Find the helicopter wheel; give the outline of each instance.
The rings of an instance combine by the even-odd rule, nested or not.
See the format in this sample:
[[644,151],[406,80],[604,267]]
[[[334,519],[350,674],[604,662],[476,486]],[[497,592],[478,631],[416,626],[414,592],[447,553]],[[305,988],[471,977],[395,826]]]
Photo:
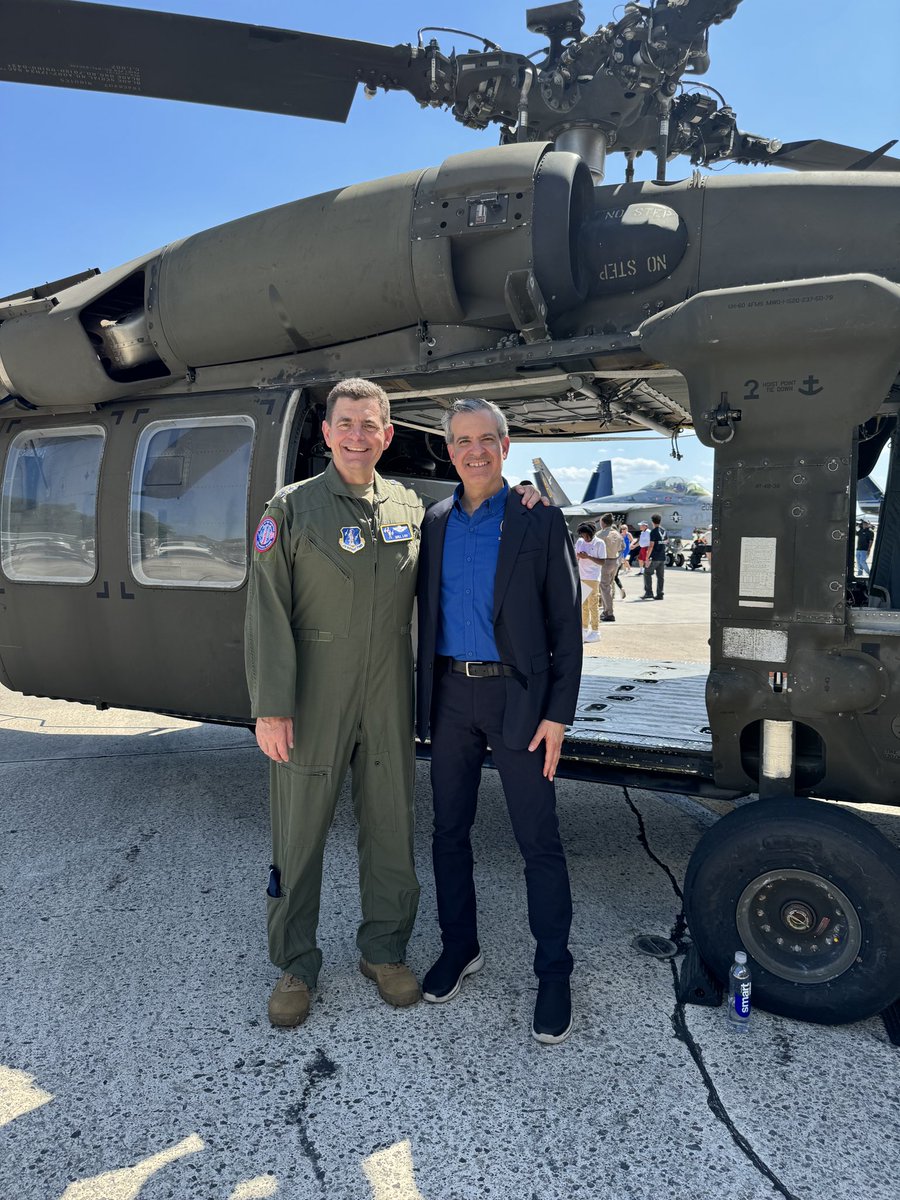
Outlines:
[[865,1019],[886,1009],[900,996],[900,978],[895,967],[900,958],[900,850],[866,821],[845,810],[815,800],[788,798],[753,802],[721,819],[701,838],[690,861],[685,879],[685,910],[691,934],[700,953],[719,979],[726,979],[735,950],[743,946],[752,964],[753,1002],[770,1012],[829,1025]]

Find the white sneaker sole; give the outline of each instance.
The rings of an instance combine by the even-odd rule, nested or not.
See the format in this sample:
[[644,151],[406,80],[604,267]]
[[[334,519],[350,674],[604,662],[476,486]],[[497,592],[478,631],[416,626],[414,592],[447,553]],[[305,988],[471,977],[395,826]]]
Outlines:
[[562,1043],[568,1038],[572,1031],[573,1025],[573,1019],[570,1019],[569,1026],[559,1035],[537,1033],[532,1026],[532,1035],[535,1040],[544,1045],[554,1045]]
[[484,965],[484,957],[483,952],[479,950],[479,954],[464,967],[453,989],[445,995],[439,996],[423,990],[423,999],[429,1003],[438,1004],[445,1003],[456,997],[460,990],[462,982],[465,978],[478,972]]

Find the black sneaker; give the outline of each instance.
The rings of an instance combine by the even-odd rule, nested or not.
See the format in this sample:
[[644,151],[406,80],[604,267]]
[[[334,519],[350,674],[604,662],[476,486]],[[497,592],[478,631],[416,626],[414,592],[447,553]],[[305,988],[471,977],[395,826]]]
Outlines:
[[601,614],[600,620],[606,622],[615,622],[616,618],[613,614]]
[[533,1038],[544,1044],[560,1044],[570,1035],[572,1027],[572,1016],[570,986],[569,979],[551,979],[539,981],[538,994],[535,1006],[532,1030]]
[[422,986],[422,995],[425,1000],[432,1003],[444,1003],[454,998],[458,993],[464,978],[479,971],[484,966],[484,957],[480,948],[476,947],[474,953],[444,949],[438,959],[425,975]]

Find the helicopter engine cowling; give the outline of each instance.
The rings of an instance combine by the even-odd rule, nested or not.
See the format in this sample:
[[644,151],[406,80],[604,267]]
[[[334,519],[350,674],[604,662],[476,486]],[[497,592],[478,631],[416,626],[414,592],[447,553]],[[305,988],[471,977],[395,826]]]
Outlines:
[[587,294],[589,283],[579,250],[578,232],[593,204],[590,171],[576,154],[554,151],[549,144],[530,143],[449,157],[441,166],[357,185],[282,205],[193,235],[117,270],[100,274],[61,293],[50,311],[24,313],[0,324],[0,376],[10,392],[35,406],[60,410],[82,408],[153,388],[197,368],[283,356],[427,323],[471,325],[510,332],[518,327],[509,280],[527,274],[528,294],[543,304],[548,318],[578,306]]
[[164,251],[159,270],[157,314],[167,339],[179,359],[195,367],[279,355],[366,337],[424,322],[474,324],[513,329],[505,298],[507,276],[529,261],[551,312],[573,307],[587,294],[576,252],[576,229],[591,198],[590,176],[578,156],[553,152],[548,145],[527,144],[508,152],[492,149],[456,155],[435,168],[365,183],[285,205],[196,235]]

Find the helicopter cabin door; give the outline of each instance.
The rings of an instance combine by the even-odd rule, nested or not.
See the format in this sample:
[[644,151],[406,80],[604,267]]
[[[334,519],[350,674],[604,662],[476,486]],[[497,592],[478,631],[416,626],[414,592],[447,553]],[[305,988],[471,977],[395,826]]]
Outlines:
[[230,721],[247,721],[250,707],[243,674],[243,624],[252,531],[266,502],[282,483],[298,392],[280,389],[130,400],[86,414],[52,416],[4,415],[0,427],[3,470],[0,503],[0,679],[9,688],[30,694]]

